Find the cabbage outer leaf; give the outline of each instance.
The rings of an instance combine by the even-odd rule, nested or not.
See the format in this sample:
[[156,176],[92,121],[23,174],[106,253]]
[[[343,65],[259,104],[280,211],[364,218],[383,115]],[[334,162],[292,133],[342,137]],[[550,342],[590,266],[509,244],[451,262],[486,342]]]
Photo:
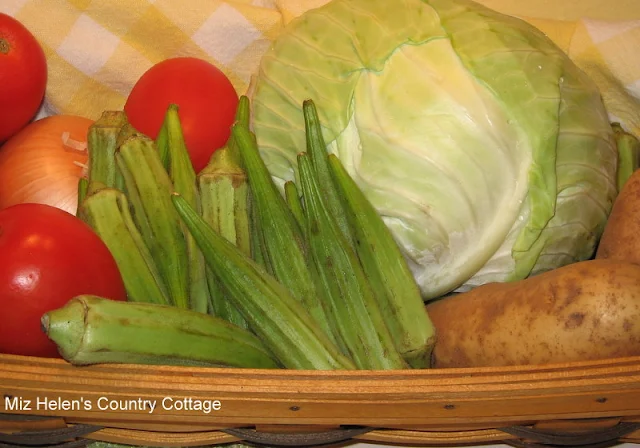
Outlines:
[[253,94],[253,124],[263,157],[274,177],[281,182],[296,178],[296,154],[306,148],[301,103],[310,97],[317,105],[329,151],[337,154],[386,222],[403,249],[426,300],[491,281],[510,281],[591,256],[615,197],[616,153],[609,121],[596,88],[550,40],[527,23],[464,0],[335,0],[294,20],[263,58]]

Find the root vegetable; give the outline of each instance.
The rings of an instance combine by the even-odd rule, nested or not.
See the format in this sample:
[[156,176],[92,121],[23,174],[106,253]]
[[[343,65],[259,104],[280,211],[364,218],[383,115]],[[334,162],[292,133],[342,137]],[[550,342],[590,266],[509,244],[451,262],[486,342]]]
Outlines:
[[596,259],[610,259],[640,264],[640,170],[636,170],[627,181],[615,201],[597,250]]
[[435,326],[438,337],[433,356],[433,366],[438,368],[453,367],[503,366],[556,363],[640,355],[640,266],[613,260],[591,260],[568,265],[518,282],[485,284],[471,291],[437,301],[427,306],[427,310]]

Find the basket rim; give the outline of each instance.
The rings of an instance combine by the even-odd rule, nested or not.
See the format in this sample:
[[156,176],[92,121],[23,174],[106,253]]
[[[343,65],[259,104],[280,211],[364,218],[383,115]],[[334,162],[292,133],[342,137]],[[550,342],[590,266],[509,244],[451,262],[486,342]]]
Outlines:
[[575,361],[559,363],[505,366],[466,367],[452,368],[409,369],[393,370],[309,370],[241,368],[227,367],[185,366],[129,364],[97,364],[86,366],[76,366],[60,358],[50,358],[8,354],[0,354],[0,366],[11,364],[60,368],[83,369],[97,368],[101,371],[120,370],[134,371],[144,373],[164,371],[179,372],[225,372],[231,374],[251,373],[251,375],[270,376],[276,375],[284,377],[293,376],[297,377],[306,375],[313,376],[334,377],[338,376],[351,377],[368,376],[372,374],[381,377],[392,377],[396,378],[400,375],[410,377],[451,377],[472,375],[477,376],[507,374],[523,375],[532,374],[552,375],[573,370],[595,370],[605,368],[630,366],[634,369],[640,362],[640,355],[625,357]]
[[467,428],[488,429],[533,424],[540,421],[613,418],[640,422],[640,356],[593,361],[534,366],[386,371],[312,371],[102,364],[78,367],[63,360],[4,355],[0,355],[0,395],[36,400],[44,395],[71,400],[81,398],[94,402],[106,396],[114,400],[130,400],[138,397],[159,402],[164,397],[199,400],[220,399],[223,410],[207,414],[160,408],[153,414],[142,409],[101,412],[94,410],[45,411],[35,412],[12,409],[10,413],[61,417],[68,423],[91,424],[114,428],[156,431],[194,429],[222,430],[229,428],[276,425],[293,426],[365,426],[379,429],[424,431]]

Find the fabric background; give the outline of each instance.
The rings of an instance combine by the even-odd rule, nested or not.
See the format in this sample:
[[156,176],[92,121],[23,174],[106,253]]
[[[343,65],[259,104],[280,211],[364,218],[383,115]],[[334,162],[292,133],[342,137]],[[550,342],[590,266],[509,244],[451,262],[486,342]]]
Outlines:
[[[12,0],[1,0],[0,10],[19,19],[34,33],[44,47],[49,63],[49,78],[44,114],[66,113],[82,115],[95,119],[105,109],[121,109],[133,84],[153,64],[167,58],[179,56],[197,56],[208,60],[223,70],[240,93],[246,92],[252,74],[256,71],[260,58],[288,21],[307,10],[325,4],[326,0]],[[546,33],[598,84],[611,117],[636,135],[640,135],[640,10],[636,0],[600,1],[592,0],[555,2],[556,16],[547,1],[484,0],[489,7],[523,18]],[[571,5],[582,8],[591,16],[583,18]]]

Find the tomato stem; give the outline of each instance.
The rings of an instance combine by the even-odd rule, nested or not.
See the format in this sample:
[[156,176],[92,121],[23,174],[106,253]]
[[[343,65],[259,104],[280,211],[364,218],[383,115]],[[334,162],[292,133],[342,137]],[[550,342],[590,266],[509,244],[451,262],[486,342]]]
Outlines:
[[4,54],[8,54],[11,48],[9,43],[6,39],[0,38],[0,53]]

